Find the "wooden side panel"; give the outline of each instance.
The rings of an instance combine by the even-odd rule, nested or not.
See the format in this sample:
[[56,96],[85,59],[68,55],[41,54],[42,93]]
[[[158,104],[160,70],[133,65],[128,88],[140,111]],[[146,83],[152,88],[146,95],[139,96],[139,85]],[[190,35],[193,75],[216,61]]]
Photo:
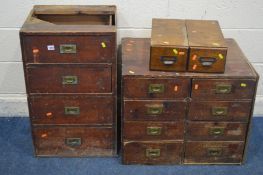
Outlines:
[[225,140],[223,141],[230,140],[242,141],[245,139],[247,130],[247,124],[245,123],[224,122],[223,122],[187,122],[186,131],[186,138],[190,140]]
[[[111,78],[112,74],[111,73],[111,66],[107,65],[101,66],[81,64],[74,65],[60,64],[45,65],[31,65],[27,67],[27,78],[29,86],[27,91],[30,93],[111,93],[112,89]],[[71,79],[73,76],[74,80]],[[70,82],[73,81],[73,83]]]
[[123,139],[126,140],[139,140],[143,141],[150,140],[154,141],[159,140],[183,140],[184,136],[184,121],[170,122],[172,121],[166,122],[150,122],[126,121],[128,122],[123,122]]
[[183,99],[189,96],[190,80],[186,78],[167,78],[163,79],[159,78],[146,79],[142,78],[125,78],[123,83],[124,93],[124,98],[134,98],[134,99],[138,98],[142,99],[144,98],[169,99]]
[[197,164],[220,164],[235,163],[240,164],[242,161],[244,146],[244,142],[233,141],[225,142],[213,142],[209,141],[203,142],[189,141],[186,143],[186,147],[185,158],[184,163]]
[[255,90],[256,84],[256,80],[252,79],[193,79],[192,82],[192,91],[191,96],[194,100],[198,99],[199,100],[218,100],[249,99],[253,99],[253,95]]
[[191,120],[196,120],[201,121],[199,120],[208,121],[239,121],[246,122],[249,120],[250,116],[250,112],[252,104],[252,101],[204,101],[193,100],[190,104],[188,115],[188,119]]
[[184,119],[186,115],[186,112],[187,102],[183,100],[179,101],[169,100],[124,100],[124,112],[123,119],[126,121],[136,120],[137,121],[164,121],[171,120],[171,121]]
[[57,156],[74,157],[97,156],[111,156],[114,154],[113,151],[114,145],[113,132],[114,132],[113,128],[108,127],[104,128],[86,127],[59,127],[33,127],[33,135],[35,146],[35,152],[37,156]]
[[27,63],[100,63],[115,62],[115,50],[116,48],[115,43],[115,39],[114,35],[102,35],[98,36],[90,35],[57,36],[56,35],[52,36],[46,36],[37,35],[33,36],[24,36],[25,49],[25,53],[26,53],[25,57]]
[[81,95],[33,95],[29,96],[30,106],[30,116],[33,124],[41,124],[72,125],[80,125],[103,124],[107,124],[112,125],[113,121],[114,105],[115,103],[113,97],[98,97]]
[[155,164],[153,165],[160,164],[177,164],[181,163],[182,159],[183,151],[183,142],[173,141],[166,142],[164,141],[162,142],[124,142],[123,145],[123,157],[122,162],[125,164]]

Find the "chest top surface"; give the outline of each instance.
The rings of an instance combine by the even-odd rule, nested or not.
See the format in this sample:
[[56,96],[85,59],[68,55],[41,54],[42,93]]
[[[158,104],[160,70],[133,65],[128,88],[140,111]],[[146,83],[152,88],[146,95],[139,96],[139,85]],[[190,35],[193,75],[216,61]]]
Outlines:
[[150,38],[124,38],[122,41],[122,75],[125,76],[153,77],[176,77],[211,78],[253,78],[257,79],[258,77],[257,73],[247,59],[234,39],[226,39],[225,41],[228,48],[228,55],[227,57],[225,73],[201,73],[179,72],[173,72],[151,71],[149,70],[150,52]]

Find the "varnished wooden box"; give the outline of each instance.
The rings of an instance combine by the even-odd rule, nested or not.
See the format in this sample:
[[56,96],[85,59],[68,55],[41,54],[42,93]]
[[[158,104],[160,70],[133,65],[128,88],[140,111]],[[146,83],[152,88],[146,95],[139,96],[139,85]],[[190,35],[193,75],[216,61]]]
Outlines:
[[145,65],[149,64],[150,52],[150,39],[126,38],[122,40],[122,94],[123,98],[122,103],[122,160],[124,164],[238,164],[242,164],[245,160],[245,156],[254,104],[258,79],[258,75],[246,58],[235,41],[232,39],[226,39],[226,44],[228,48],[228,58],[226,64],[226,69],[224,74],[220,73],[215,74],[207,73],[196,73],[186,72],[182,73],[150,71]]
[[64,156],[69,157],[92,156],[111,156],[116,155],[116,71],[116,6],[34,6],[34,7],[25,22],[20,32],[21,45],[28,100],[28,104],[31,122],[33,139],[34,143],[36,156]]
[[210,20],[190,20],[168,19],[153,19],[152,22],[151,45],[150,60],[150,70],[165,71],[172,71],[183,72],[187,71],[192,72],[219,73],[223,73],[225,69],[225,64],[227,57],[227,46],[218,22]]

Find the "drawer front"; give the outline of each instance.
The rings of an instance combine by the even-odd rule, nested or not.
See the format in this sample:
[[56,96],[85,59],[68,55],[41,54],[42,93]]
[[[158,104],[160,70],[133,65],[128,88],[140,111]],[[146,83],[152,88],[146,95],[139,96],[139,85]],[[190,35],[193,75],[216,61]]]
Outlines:
[[110,156],[114,154],[114,136],[113,132],[114,132],[113,128],[98,128],[92,127],[94,128],[84,127],[33,127],[33,133],[35,148],[35,152],[37,156],[65,156],[69,157],[86,156]]
[[88,63],[93,63],[112,62],[114,61],[116,45],[115,42],[115,35],[95,36],[97,35],[89,36],[86,35],[82,36],[28,36],[24,37],[25,55],[25,59],[27,63]]
[[252,103],[251,101],[228,102],[227,101],[221,102],[223,101],[203,101],[193,100],[190,104],[189,112],[188,115],[188,119],[192,120],[196,120],[217,121],[241,121],[246,122],[249,120]]
[[152,140],[160,139],[169,140],[183,140],[184,134],[184,123],[183,121],[173,122],[148,122],[128,121],[123,123],[123,136],[124,140]]
[[128,101],[130,100],[124,100],[124,107],[123,112],[124,110],[124,116],[123,116],[125,121],[136,120],[163,120],[161,121],[170,120],[178,120],[183,119],[185,118],[187,103],[184,101],[173,101],[151,100],[134,100]]
[[192,48],[191,46],[189,58],[188,71],[195,72],[204,72],[219,73],[223,73],[225,69],[226,57],[227,53],[227,49],[223,48],[219,49],[211,48]]
[[245,140],[247,128],[247,124],[245,123],[234,123],[220,122],[216,123],[212,122],[188,122],[186,128],[187,126],[187,139],[192,140],[238,140],[242,141]]
[[213,142],[209,141],[203,142],[198,142],[192,141],[194,142],[188,142],[186,143],[185,158],[185,163],[216,163],[240,163],[242,162],[244,146],[244,142],[231,141],[227,142]]
[[125,164],[180,164],[182,159],[183,153],[183,142],[172,141],[168,142],[164,142],[124,142],[123,145],[123,156],[122,156],[124,165]]
[[148,98],[169,99],[181,99],[185,98],[189,96],[189,88],[190,80],[188,79],[175,78],[171,79],[144,79],[140,78],[130,79],[126,78],[123,83],[124,93],[124,98]]
[[186,48],[180,48],[162,47],[151,47],[151,53],[150,68],[151,70],[168,71],[186,71],[188,55],[188,49]]
[[30,93],[111,93],[111,67],[107,65],[102,66],[88,65],[85,64],[71,65],[55,64],[53,65],[32,65],[28,66],[27,71],[27,77],[29,86],[28,91]]
[[93,97],[82,95],[81,96],[77,95],[35,95],[29,97],[30,112],[33,125],[34,124],[54,124],[59,125],[68,124],[66,125],[76,124],[80,125],[87,124],[113,124],[113,111],[115,104],[113,97]]
[[233,80],[229,79],[224,80],[222,79],[194,79],[192,83],[192,98],[200,100],[200,99],[211,100],[220,100],[247,99],[253,99],[256,84],[256,80],[250,79],[239,80],[237,79]]

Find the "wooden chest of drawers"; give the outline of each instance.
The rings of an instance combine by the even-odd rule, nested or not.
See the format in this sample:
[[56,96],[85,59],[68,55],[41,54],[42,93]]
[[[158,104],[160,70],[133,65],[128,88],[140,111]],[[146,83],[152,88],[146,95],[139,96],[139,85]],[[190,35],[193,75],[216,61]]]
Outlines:
[[226,39],[228,50],[228,56],[226,66],[226,70],[224,74],[195,73],[182,73],[149,71],[148,66],[150,55],[150,39],[126,38],[122,40],[122,92],[123,96],[122,105],[122,159],[124,164],[238,164],[244,163],[245,151],[247,143],[251,117],[252,117],[258,77],[257,73],[249,63],[237,44],[233,39]]
[[116,10],[116,6],[35,6],[21,29],[20,34],[28,101],[35,152],[36,156],[65,156],[69,157],[88,156],[112,156],[116,154],[116,105],[117,101],[116,96],[116,69]]

